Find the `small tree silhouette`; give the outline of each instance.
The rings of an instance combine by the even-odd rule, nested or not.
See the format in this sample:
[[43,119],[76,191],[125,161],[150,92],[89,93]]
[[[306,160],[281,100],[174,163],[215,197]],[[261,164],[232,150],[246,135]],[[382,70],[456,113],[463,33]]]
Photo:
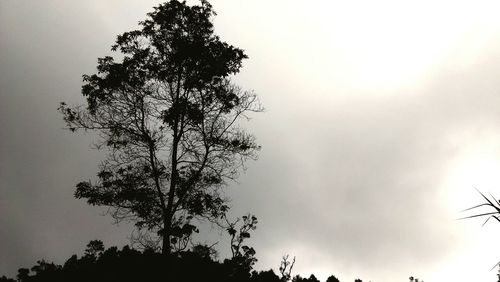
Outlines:
[[[231,247],[232,257],[229,261],[234,264],[239,268],[244,269],[249,272],[257,260],[255,256],[256,253],[253,247],[248,246],[243,244],[245,240],[250,238],[250,232],[256,229],[258,221],[256,216],[248,214],[238,218],[232,222],[225,216],[224,217],[225,222],[220,226],[224,227],[230,236],[230,243]],[[237,227],[240,223],[241,225],[239,228]]]
[[287,254],[282,257],[282,260],[280,265],[279,270],[281,274],[281,280],[284,281],[289,281],[291,278],[291,273],[295,263],[296,259],[296,257],[294,256],[292,261],[289,260],[289,255]]
[[326,281],[327,282],[340,282],[340,280],[336,277],[333,275],[332,275],[328,277]]
[[88,256],[96,258],[102,254],[104,252],[105,248],[103,242],[99,240],[91,240],[87,245],[87,247],[85,251],[85,256]]

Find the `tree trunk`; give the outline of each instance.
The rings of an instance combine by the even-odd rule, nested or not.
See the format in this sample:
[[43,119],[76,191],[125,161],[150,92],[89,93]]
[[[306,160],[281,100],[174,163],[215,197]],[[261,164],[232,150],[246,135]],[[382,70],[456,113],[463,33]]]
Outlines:
[[171,239],[171,235],[170,226],[167,221],[168,220],[164,220],[164,225],[162,241],[162,254],[167,255],[169,255],[171,252],[170,243]]
[[171,240],[172,222],[174,210],[173,209],[173,200],[175,195],[175,191],[177,182],[177,155],[178,141],[175,137],[173,141],[172,156],[172,163],[170,187],[168,194],[167,204],[166,209],[166,213],[164,216],[164,230],[163,239],[162,254],[171,254],[171,248],[170,244]]
[[[174,120],[172,139],[171,160],[171,176],[167,202],[166,209],[164,216],[164,231],[162,243],[163,243],[162,250],[163,254],[171,254],[171,245],[170,245],[172,233],[172,220],[174,216],[174,201],[176,187],[177,183],[178,173],[177,167],[178,163],[178,148],[181,137],[183,133],[182,130],[182,125],[179,129],[179,124],[183,114],[178,114]],[[181,90],[182,67],[179,67],[175,97],[174,104],[179,101]]]

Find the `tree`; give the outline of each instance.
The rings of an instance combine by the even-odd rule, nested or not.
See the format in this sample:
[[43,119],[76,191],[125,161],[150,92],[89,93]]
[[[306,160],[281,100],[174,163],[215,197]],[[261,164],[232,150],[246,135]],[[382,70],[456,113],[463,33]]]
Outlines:
[[185,249],[193,232],[197,232],[193,219],[215,220],[224,216],[228,209],[227,200],[221,189],[231,180],[235,179],[247,159],[256,159],[256,153],[259,148],[254,137],[241,129],[240,122],[250,112],[258,112],[262,109],[254,93],[242,90],[231,82],[230,77],[239,72],[243,59],[247,58],[244,51],[222,41],[214,33],[211,19],[215,14],[207,0],[201,0],[199,5],[189,6],[184,2],[172,0],[156,7],[140,25],[140,29],[124,33],[118,37],[111,50],[120,53],[121,61],[109,56],[98,59],[97,74],[83,76],[82,92],[86,99],[86,106],[71,106],[61,103],[59,109],[71,132],[82,129],[96,131],[100,137],[96,147],[107,149],[107,158],[99,165],[98,181],[78,182],[75,197],[86,200],[89,204],[109,207],[110,214],[118,221],[126,219],[134,221],[138,229],[154,235],[160,239],[163,253]]
[[245,240],[250,239],[250,232],[256,229],[258,221],[256,216],[249,214],[242,216],[241,224],[239,218],[232,222],[225,216],[224,217],[225,223],[220,224],[220,227],[225,228],[230,237],[230,242],[232,258],[226,261],[227,264],[234,265],[237,270],[242,270],[246,273],[249,273],[253,266],[257,261],[254,248],[243,244]]
[[329,276],[326,281],[327,282],[340,282],[338,278],[333,275]]
[[296,260],[295,256],[294,256],[292,261],[289,260],[289,255],[287,254],[282,257],[282,261],[281,261],[279,269],[281,276],[281,280],[284,281],[288,281],[290,280],[292,276],[291,273],[294,266]]
[[85,255],[88,257],[96,258],[97,257],[103,253],[105,249],[104,246],[103,242],[99,240],[91,240],[87,245],[87,247],[85,251]]
[[310,282],[319,282],[319,281],[315,276],[314,274],[311,274],[308,280]]

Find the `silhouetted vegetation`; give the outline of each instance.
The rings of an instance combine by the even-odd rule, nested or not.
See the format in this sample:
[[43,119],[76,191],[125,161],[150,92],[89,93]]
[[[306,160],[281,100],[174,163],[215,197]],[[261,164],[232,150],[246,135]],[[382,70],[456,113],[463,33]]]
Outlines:
[[422,280],[420,280],[417,278],[412,277],[414,276],[410,276],[409,279],[410,282],[425,282]]
[[292,282],[319,282],[319,281],[312,273],[309,278],[303,278],[299,275],[295,276],[292,280]]
[[[211,246],[199,244],[192,246],[190,250],[178,252],[174,254],[164,254],[152,249],[138,250],[125,246],[121,250],[116,247],[105,248],[102,242],[98,240],[93,240],[87,244],[84,255],[80,257],[73,255],[61,265],[41,260],[31,268],[19,268],[16,279],[8,278],[4,276],[0,277],[0,282],[46,282],[51,281],[58,282],[69,281],[82,282],[95,281],[99,282],[156,281],[199,282],[211,281],[228,282],[320,282],[313,273],[307,278],[296,275],[290,279],[291,268],[295,261],[295,256],[291,262],[288,255],[284,256],[280,266],[288,265],[284,268],[280,267],[281,277],[276,274],[272,269],[261,271],[253,270],[252,265],[248,260],[242,260],[240,256],[236,255],[218,262]],[[330,275],[325,282],[341,282],[336,276]],[[411,276],[409,282],[424,282]],[[362,282],[362,279],[355,279],[354,282]],[[282,269],[288,269],[284,276]]]
[[[464,217],[460,219],[481,218],[486,218],[483,223],[483,227],[490,219],[493,219],[500,223],[500,200],[497,200],[494,196],[490,194],[491,199],[486,196],[480,191],[476,189],[477,191],[482,197],[486,201],[483,203],[463,210],[463,212],[480,209],[485,208],[482,212],[479,212],[470,216]],[[500,267],[500,260],[491,268],[493,269],[498,266]],[[500,280],[500,274],[499,276],[499,282]]]
[[230,76],[239,72],[246,55],[243,50],[223,42],[214,33],[212,19],[215,13],[208,1],[201,0],[199,5],[190,6],[183,2],[173,0],[157,6],[140,25],[141,29],[126,32],[119,36],[111,49],[119,52],[122,59],[118,61],[109,56],[98,59],[97,74],[85,75],[82,91],[87,100],[87,105],[71,107],[62,102],[59,108],[70,130],[93,130],[101,137],[96,147],[108,149],[108,157],[101,163],[96,182],[87,181],[78,183],[75,196],[81,199],[86,199],[89,204],[109,207],[110,214],[117,220],[132,220],[138,228],[135,240],[145,247],[160,247],[164,253],[185,250],[189,246],[191,235],[197,231],[197,220],[209,220],[215,222],[223,218],[228,210],[227,199],[221,190],[230,180],[234,180],[246,160],[255,158],[259,147],[255,142],[255,138],[239,127],[240,119],[247,119],[248,113],[262,110],[254,92],[243,91],[231,82]]
[[15,282],[16,280],[5,277],[7,276],[3,276],[1,277],[0,278],[0,282]]
[[338,278],[332,275],[328,277],[326,281],[327,282],[340,282]]
[[87,249],[85,255],[81,257],[74,255],[61,266],[41,261],[30,269],[20,269],[17,278],[20,282],[39,281],[246,281],[250,279],[251,274],[238,268],[228,260],[223,263],[214,262],[209,256],[203,256],[194,252],[182,252],[175,255],[165,255],[149,250],[141,252],[130,248],[127,246],[120,250],[115,247],[96,251]]
[[463,218],[463,219],[479,217],[486,217],[486,219],[483,224],[483,225],[487,223],[492,218],[499,222],[500,222],[500,201],[496,199],[490,194],[491,199],[486,196],[481,192],[477,190],[480,195],[482,196],[485,201],[484,203],[474,206],[463,211],[468,211],[484,207],[490,209],[486,212],[482,212],[469,216]]
[[256,229],[256,226],[258,222],[257,218],[253,215],[249,214],[237,219],[233,222],[230,222],[225,216],[226,226],[225,225],[226,230],[230,236],[230,244],[232,257],[231,258],[232,263],[236,265],[239,268],[245,269],[249,271],[257,260],[255,256],[256,253],[253,247],[248,246],[243,244],[246,239],[250,238],[250,232]]
[[[209,253],[201,251],[200,245],[192,250],[167,255],[159,253],[151,249],[139,251],[126,246],[121,249],[114,247],[105,249],[101,241],[91,241],[88,245],[83,256],[79,257],[75,255],[71,256],[63,265],[59,265],[41,260],[34,267],[18,269],[17,282],[73,281],[77,282],[90,281],[104,281],[108,282],[121,281],[206,281],[277,282],[285,281],[271,270],[263,271],[254,271],[249,267],[241,264],[236,256],[221,262],[216,261]],[[298,275],[291,281],[298,282],[320,282],[313,274],[308,278],[303,278]],[[12,282],[17,280],[7,278],[3,275],[0,282]],[[337,281],[329,278],[328,282]]]
[[284,256],[283,256],[279,269],[280,274],[281,272],[281,280],[286,281],[290,280],[291,276],[291,273],[293,269],[296,259],[294,256],[292,261],[291,259],[290,261],[289,256],[288,254]]

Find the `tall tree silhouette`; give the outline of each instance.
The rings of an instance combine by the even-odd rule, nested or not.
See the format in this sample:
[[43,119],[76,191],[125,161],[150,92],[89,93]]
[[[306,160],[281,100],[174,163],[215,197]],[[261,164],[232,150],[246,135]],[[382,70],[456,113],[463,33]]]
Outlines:
[[259,148],[254,137],[240,128],[240,120],[250,112],[258,112],[262,110],[255,94],[242,90],[230,81],[230,76],[238,73],[246,56],[244,51],[222,41],[215,35],[211,20],[215,13],[208,1],[201,0],[199,5],[189,6],[185,2],[171,1],[157,6],[140,25],[140,29],[124,33],[118,37],[111,50],[121,53],[119,62],[110,56],[98,59],[97,74],[85,75],[82,91],[87,100],[86,106],[69,106],[62,102],[59,108],[70,130],[95,130],[101,138],[96,147],[107,147],[108,157],[100,164],[97,181],[78,182],[75,197],[87,200],[89,204],[110,207],[110,213],[118,220],[133,220],[138,228],[159,236],[163,253],[185,248],[191,234],[197,230],[193,218],[213,219],[220,218],[228,211],[227,200],[221,189],[231,180],[235,179],[245,161],[256,157],[256,152]]

